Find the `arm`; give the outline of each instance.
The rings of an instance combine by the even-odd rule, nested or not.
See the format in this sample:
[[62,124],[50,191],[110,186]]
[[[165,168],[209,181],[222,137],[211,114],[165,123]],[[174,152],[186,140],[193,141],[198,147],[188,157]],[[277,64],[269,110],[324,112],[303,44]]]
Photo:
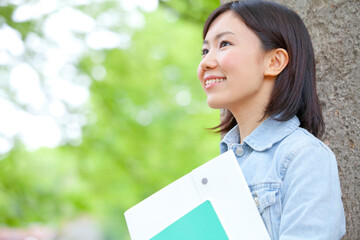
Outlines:
[[312,145],[308,145],[300,147],[292,154],[287,159],[287,167],[283,181],[284,185],[284,190],[282,202],[282,214],[280,224],[279,240],[294,240],[298,239],[317,240],[338,240],[345,234],[345,220],[341,196],[341,192],[335,156],[328,148],[319,143]]

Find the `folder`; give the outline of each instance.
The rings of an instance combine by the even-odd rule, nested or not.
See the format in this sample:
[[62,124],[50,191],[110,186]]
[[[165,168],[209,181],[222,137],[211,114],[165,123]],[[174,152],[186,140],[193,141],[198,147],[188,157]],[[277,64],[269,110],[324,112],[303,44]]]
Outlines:
[[270,240],[269,236],[251,194],[234,153],[230,150],[209,161],[155,193],[126,211],[125,216],[130,235],[132,240],[216,240]]

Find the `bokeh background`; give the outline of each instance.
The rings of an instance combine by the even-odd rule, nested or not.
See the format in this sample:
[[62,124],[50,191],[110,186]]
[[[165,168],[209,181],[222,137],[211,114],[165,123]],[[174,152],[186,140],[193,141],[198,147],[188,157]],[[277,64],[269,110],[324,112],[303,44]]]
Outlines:
[[150,195],[218,154],[219,136],[205,129],[214,126],[219,122],[219,111],[208,108],[205,96],[195,74],[201,57],[202,27],[208,14],[220,4],[218,0],[199,0],[193,1],[159,0],[0,0],[0,219],[0,239],[73,239],[129,239],[123,212]]
[[[218,154],[219,136],[205,129],[219,123],[219,112],[207,107],[205,97],[196,76],[196,69],[201,57],[202,27],[206,17],[213,9],[228,0],[0,0],[0,240],[95,240],[130,239],[123,215],[125,210]],[[359,240],[360,236],[360,174],[359,144],[360,140],[360,67],[360,0],[274,0],[290,7],[300,15],[308,28],[314,45],[317,67],[318,91],[327,128],[322,140],[332,149],[337,157],[347,223],[347,234],[343,239]]]

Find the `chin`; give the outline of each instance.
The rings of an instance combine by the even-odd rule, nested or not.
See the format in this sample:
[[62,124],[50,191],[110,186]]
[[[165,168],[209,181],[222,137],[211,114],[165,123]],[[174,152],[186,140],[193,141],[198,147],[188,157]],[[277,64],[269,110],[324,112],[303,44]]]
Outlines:
[[215,109],[220,109],[224,108],[223,104],[221,104],[217,101],[214,101],[210,99],[208,99],[207,102],[209,107]]

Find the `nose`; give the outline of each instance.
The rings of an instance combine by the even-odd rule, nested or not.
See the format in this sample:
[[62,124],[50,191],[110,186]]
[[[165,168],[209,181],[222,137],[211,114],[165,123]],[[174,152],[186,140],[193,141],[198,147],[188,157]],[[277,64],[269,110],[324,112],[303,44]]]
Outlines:
[[200,64],[201,69],[204,71],[211,69],[212,69],[216,68],[217,64],[217,62],[215,56],[212,56],[215,54],[211,54],[210,52],[206,54],[201,61]]

